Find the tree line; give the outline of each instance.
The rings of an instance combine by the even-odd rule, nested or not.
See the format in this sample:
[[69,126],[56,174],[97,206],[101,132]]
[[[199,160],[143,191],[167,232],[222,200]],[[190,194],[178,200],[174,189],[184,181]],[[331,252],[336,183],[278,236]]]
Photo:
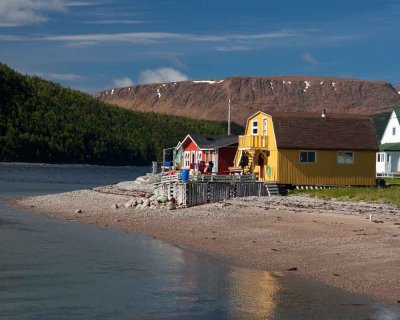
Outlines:
[[[204,121],[153,113],[135,112],[101,102],[82,92],[62,87],[58,84],[33,76],[23,75],[0,63],[0,161],[48,162],[57,163],[80,163],[114,165],[146,165],[155,160],[161,160],[163,149],[174,145],[189,133],[208,134],[226,134],[227,124],[222,122]],[[233,133],[239,133],[244,130],[241,126],[233,124]]]

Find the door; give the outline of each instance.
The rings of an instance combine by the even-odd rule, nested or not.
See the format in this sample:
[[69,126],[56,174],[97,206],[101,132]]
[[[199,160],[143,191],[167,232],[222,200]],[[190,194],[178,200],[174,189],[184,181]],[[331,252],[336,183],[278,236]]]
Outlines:
[[191,165],[194,165],[196,162],[196,158],[195,157],[196,153],[197,152],[193,151],[191,153]]
[[385,171],[385,173],[391,173],[392,171],[392,164],[391,166],[392,160],[392,155],[390,153],[386,153]]
[[264,160],[264,156],[260,153],[258,156],[258,160],[259,170],[260,170],[259,172],[259,176],[260,180],[264,180],[265,179],[265,175]]

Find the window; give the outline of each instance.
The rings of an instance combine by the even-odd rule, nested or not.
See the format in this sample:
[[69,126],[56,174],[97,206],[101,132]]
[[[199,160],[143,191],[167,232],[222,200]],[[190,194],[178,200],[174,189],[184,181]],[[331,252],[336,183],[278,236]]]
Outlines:
[[268,130],[267,122],[267,118],[263,118],[263,136],[267,136]]
[[316,152],[314,151],[300,151],[300,163],[315,163],[316,161]]
[[384,162],[385,157],[384,154],[385,153],[378,153],[377,156],[377,162]]
[[340,164],[353,164],[354,162],[354,152],[349,152],[341,151],[337,153],[337,163]]
[[200,151],[198,152],[197,153],[197,162],[199,163],[202,159],[202,152]]
[[396,129],[394,126],[392,129],[392,135],[396,135]]
[[387,163],[390,163],[390,154],[387,154]]
[[257,135],[258,133],[258,121],[256,120],[254,121],[252,121],[252,135]]
[[189,167],[190,165],[190,152],[184,152],[184,167]]

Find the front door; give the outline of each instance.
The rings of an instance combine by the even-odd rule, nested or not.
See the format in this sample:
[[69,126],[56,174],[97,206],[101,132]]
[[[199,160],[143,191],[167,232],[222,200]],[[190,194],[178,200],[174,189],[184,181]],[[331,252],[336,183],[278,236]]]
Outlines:
[[191,164],[194,164],[195,162],[195,156],[196,152],[194,151],[192,151],[191,154]]
[[391,164],[392,160],[392,155],[388,153],[386,153],[385,169],[385,173],[390,173],[392,172],[392,168]]
[[259,170],[260,170],[259,172],[259,176],[260,180],[264,180],[265,178],[265,174],[264,161],[264,157],[261,152],[258,156],[258,160]]

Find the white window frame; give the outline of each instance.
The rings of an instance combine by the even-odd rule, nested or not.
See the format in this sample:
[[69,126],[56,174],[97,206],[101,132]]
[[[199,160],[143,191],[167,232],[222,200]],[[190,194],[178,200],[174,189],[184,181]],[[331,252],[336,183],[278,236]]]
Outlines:
[[263,136],[267,136],[268,134],[268,120],[267,118],[263,118],[263,122],[262,120],[263,124],[262,133]]
[[[340,164],[354,164],[355,161],[354,156],[354,151],[338,151],[337,154],[337,163]],[[351,157],[350,155],[351,153]]]
[[254,135],[258,135],[258,128],[259,128],[258,124],[258,120],[252,120],[252,125],[251,134]]
[[197,154],[197,163],[201,163],[199,162],[202,161],[202,151],[198,151]]
[[[299,153],[299,163],[304,164],[313,164],[317,163],[317,151],[315,150],[300,150]],[[311,161],[301,161],[301,153],[303,152],[307,152],[307,160],[308,160],[308,153],[314,153],[314,160],[312,163]]]
[[385,153],[379,152],[381,153],[377,153],[377,162],[380,163],[384,163],[385,161]]
[[185,151],[184,154],[184,167],[190,167],[190,151]]

